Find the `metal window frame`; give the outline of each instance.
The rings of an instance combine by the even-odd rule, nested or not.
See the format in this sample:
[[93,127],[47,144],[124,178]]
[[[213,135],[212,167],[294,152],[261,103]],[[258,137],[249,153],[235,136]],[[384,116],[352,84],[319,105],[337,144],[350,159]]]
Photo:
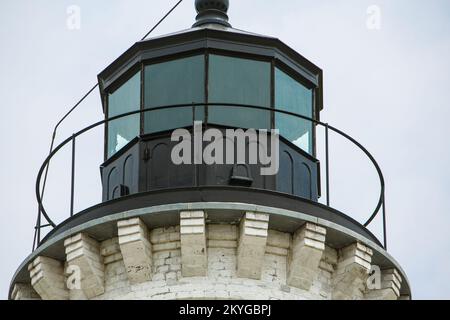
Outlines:
[[[319,120],[318,114],[320,113],[319,107],[317,104],[318,101],[317,96],[318,87],[306,79],[300,74],[286,65],[279,61],[274,61],[275,65],[273,71],[275,78],[275,70],[276,68],[283,72],[301,85],[312,91],[312,96],[311,107],[312,105],[311,114],[311,118]],[[312,134],[311,141],[312,139],[311,154],[315,158],[317,154],[316,133],[316,125],[312,122]],[[275,109],[275,97],[276,89],[275,87],[276,83],[274,78],[273,85],[274,85],[273,92],[273,97],[274,101],[273,106]],[[276,124],[275,119],[274,120],[274,124]]]
[[[106,89],[101,89],[101,99],[103,103],[105,112],[104,111],[105,119],[108,119],[109,115],[109,96],[119,89],[133,77],[139,72],[141,72],[140,96],[140,100],[142,100],[142,69],[141,66],[138,65],[131,68],[124,74],[123,74],[121,78],[111,86]],[[106,123],[104,127],[104,161],[109,158],[108,154],[109,132],[108,128],[110,123]],[[139,108],[140,111],[142,108],[142,101],[141,102]],[[141,128],[139,128],[139,134],[141,134]]]

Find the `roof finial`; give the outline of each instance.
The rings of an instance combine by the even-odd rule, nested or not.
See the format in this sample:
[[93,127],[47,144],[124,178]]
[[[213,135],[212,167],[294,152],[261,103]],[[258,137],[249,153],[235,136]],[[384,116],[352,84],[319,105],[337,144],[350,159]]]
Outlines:
[[196,18],[196,22],[192,27],[196,27],[207,24],[219,24],[227,27],[231,27],[228,21],[228,17],[227,13],[229,6],[229,0],[195,0],[195,6],[198,14]]

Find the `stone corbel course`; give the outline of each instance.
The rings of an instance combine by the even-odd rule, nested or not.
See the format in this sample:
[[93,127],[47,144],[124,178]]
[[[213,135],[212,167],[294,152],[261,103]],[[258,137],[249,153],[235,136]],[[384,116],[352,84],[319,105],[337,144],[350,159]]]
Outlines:
[[[237,220],[216,220],[216,216],[207,217],[207,212],[200,210],[180,211],[179,222],[151,229],[138,217],[116,221],[117,233],[108,238],[98,236],[101,242],[93,239],[93,232],[75,234],[66,239],[59,254],[66,254],[65,262],[38,255],[29,265],[31,283],[15,283],[10,296],[14,300],[37,299],[49,300],[108,299],[250,299],[329,299],[334,300],[353,299],[384,300],[411,299],[403,288],[405,279],[392,264],[387,265],[372,277],[374,283],[367,283],[372,265],[372,249],[363,243],[347,238],[344,247],[338,245],[332,230],[311,222],[303,222],[297,230],[293,229],[289,232],[269,228],[270,215],[263,212],[241,211]],[[380,261],[378,253],[373,263]]]

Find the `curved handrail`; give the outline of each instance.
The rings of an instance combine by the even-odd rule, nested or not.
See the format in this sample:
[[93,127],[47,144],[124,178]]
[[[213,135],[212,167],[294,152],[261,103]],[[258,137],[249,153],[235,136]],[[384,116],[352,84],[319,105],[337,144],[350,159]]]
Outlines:
[[[265,107],[245,104],[223,103],[192,103],[190,104],[177,104],[141,109],[125,113],[99,121],[80,130],[60,143],[46,158],[41,166],[37,176],[35,192],[39,208],[39,214],[42,214],[48,222],[48,226],[56,227],[56,225],[49,216],[44,207],[43,202],[43,197],[40,190],[41,180],[44,170],[48,169],[50,161],[59,150],[79,136],[86,132],[104,124],[133,115],[149,112],[173,108],[215,107],[241,107],[280,113],[306,120],[330,130],[344,137],[355,145],[367,156],[374,166],[379,177],[380,183],[380,195],[375,209],[369,218],[363,225],[367,227],[379,213],[379,209],[383,207],[383,227],[384,245],[386,249],[386,230],[385,207],[384,199],[385,187],[384,177],[380,168],[375,159],[368,150],[352,137],[344,132],[328,124],[312,118],[292,112],[269,107]],[[35,228],[40,228],[43,226],[38,226]]]

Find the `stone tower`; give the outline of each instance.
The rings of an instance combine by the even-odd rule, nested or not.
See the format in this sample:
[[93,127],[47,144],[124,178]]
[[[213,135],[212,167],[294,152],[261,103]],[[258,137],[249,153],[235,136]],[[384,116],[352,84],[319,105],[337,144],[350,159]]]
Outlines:
[[[105,126],[104,161],[101,165],[102,198],[98,204],[74,214],[75,155],[67,168],[72,168],[70,217],[57,225],[53,222],[42,198],[41,180],[53,156],[66,145],[75,154],[75,140],[87,130],[82,130],[66,140],[47,158],[38,175],[37,190],[39,209],[36,240],[37,246],[19,267],[11,282],[9,299],[409,299],[411,295],[407,277],[398,264],[386,251],[384,181],[380,168],[368,151],[355,140],[341,131],[320,121],[322,106],[322,70],[278,39],[234,29],[228,21],[228,0],[196,0],[197,19],[190,29],[136,43],[98,75],[105,120],[93,126]],[[332,207],[329,200],[329,185],[328,132],[341,135],[367,156],[380,177],[381,187],[379,202],[366,223],[361,223]],[[266,145],[266,152],[278,159],[275,174],[263,174],[268,162],[248,161],[263,144],[264,134],[276,144]],[[213,154],[215,161],[195,158],[199,149],[206,153],[209,143],[221,136],[224,143]],[[383,217],[384,239],[381,243],[366,227],[377,215]],[[316,130],[325,129],[326,157],[318,159]],[[173,161],[174,150],[184,137],[188,147],[178,156],[188,160],[181,163]],[[41,240],[41,228],[53,227]],[[244,135],[244,144],[237,143],[239,134]],[[239,161],[239,154],[243,149],[245,161]],[[45,194],[49,201],[58,195]],[[198,128],[204,136],[197,141]],[[182,130],[174,138],[174,129]]]

